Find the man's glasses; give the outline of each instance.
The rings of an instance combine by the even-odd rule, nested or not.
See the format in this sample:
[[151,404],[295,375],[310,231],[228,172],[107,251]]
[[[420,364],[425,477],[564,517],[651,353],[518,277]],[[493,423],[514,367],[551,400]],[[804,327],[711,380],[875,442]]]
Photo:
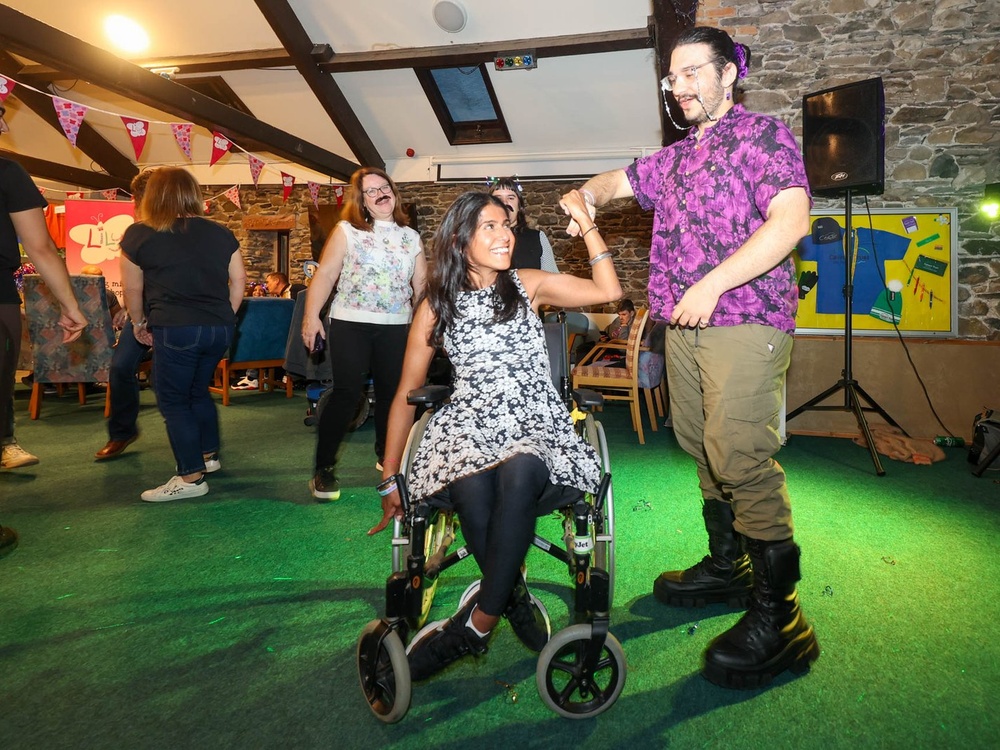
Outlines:
[[664,92],[670,92],[674,90],[678,80],[682,81],[689,84],[697,81],[697,70],[710,64],[714,64],[715,60],[711,60],[696,66],[692,66],[682,69],[679,74],[669,74],[661,80],[661,87]]
[[388,195],[392,192],[392,188],[390,184],[387,183],[379,187],[372,187],[364,190],[365,195],[371,198],[375,198],[380,193]]

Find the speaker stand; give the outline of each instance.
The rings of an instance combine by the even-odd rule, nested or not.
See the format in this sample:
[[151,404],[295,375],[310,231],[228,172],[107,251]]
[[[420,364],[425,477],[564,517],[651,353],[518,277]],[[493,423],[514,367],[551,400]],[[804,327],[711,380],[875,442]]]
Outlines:
[[[878,454],[864,412],[876,412],[889,424],[899,429],[904,435],[908,435],[875,400],[870,397],[853,377],[853,348],[852,344],[853,322],[853,270],[855,254],[855,243],[852,222],[852,200],[851,191],[847,189],[845,199],[845,282],[844,286],[845,308],[844,365],[841,379],[832,386],[789,413],[785,420],[789,421],[806,410],[823,411],[844,411],[853,412],[859,427],[864,437],[877,475],[884,476],[885,472]],[[819,405],[838,391],[844,391],[844,401],[842,405]]]

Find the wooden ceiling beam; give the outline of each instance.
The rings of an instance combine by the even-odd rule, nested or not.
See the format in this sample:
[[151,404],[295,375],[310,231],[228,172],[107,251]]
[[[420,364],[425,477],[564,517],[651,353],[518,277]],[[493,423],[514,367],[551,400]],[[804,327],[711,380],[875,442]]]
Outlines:
[[500,54],[533,51],[537,60],[554,57],[594,54],[651,48],[654,42],[652,30],[647,28],[572,35],[530,38],[481,43],[383,50],[354,53],[337,53],[330,61],[318,64],[320,70],[332,73],[430,67],[472,66],[491,61]]
[[265,145],[270,153],[319,172],[346,181],[359,165],[351,161],[162,77],[12,9],[0,3],[0,44],[9,51],[34,61],[57,69],[74,71],[74,76],[102,88],[211,130],[217,130],[239,144],[253,140]]
[[120,188],[128,192],[130,181],[123,181],[117,177],[61,164],[0,149],[0,156],[17,162],[36,178],[48,179],[72,186],[94,190],[102,190],[114,188]]
[[371,139],[332,75],[320,71],[313,59],[313,53],[316,48],[294,11],[286,0],[255,0],[258,8],[284,47],[299,73],[310,88],[355,155],[363,165],[385,169],[385,163]]
[[[126,187],[130,184],[131,178],[139,172],[137,166],[87,123],[81,125],[76,142],[77,147],[109,175],[115,178]],[[51,97],[23,86],[15,88],[13,96],[50,125],[55,131],[64,136],[64,132],[60,124]],[[0,74],[11,77],[34,86],[38,85],[32,79],[26,80],[20,63],[10,55],[0,49]]]
[[[475,65],[491,61],[495,55],[532,49],[538,58],[581,55],[654,48],[655,36],[652,27],[641,28],[583,34],[520,39],[483,43],[396,49],[330,55],[327,45],[319,45],[313,48],[310,58],[323,72],[333,73],[443,66]],[[286,68],[295,65],[286,48],[143,59],[135,60],[135,64],[147,69],[178,68],[178,75],[199,74],[261,68]],[[25,72],[44,80],[58,80],[73,77],[72,73],[46,65],[30,65],[25,67]]]

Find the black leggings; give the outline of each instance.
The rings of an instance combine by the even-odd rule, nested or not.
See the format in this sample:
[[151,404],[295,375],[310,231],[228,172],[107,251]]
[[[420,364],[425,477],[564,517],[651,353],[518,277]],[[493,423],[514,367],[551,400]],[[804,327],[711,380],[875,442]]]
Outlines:
[[503,613],[520,572],[521,566],[533,539],[539,500],[548,485],[549,473],[543,461],[530,454],[518,454],[492,469],[457,480],[448,487],[451,501],[461,521],[462,533],[483,574],[478,606],[485,615],[498,616]]

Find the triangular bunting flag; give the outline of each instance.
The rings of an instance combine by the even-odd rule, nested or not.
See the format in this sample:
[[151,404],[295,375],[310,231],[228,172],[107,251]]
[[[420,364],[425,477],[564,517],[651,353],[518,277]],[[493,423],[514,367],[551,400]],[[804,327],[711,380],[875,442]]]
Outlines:
[[258,184],[259,177],[265,164],[263,161],[252,154],[248,154],[249,165],[254,186],[256,188]]
[[102,195],[106,201],[107,200],[112,201],[117,200],[118,188],[114,188],[102,191]]
[[214,166],[215,163],[230,150],[232,143],[229,139],[220,133],[213,131],[212,146],[212,153],[210,161],[210,166]]
[[0,102],[4,102],[11,93],[15,85],[15,82],[9,79],[4,76],[0,75]]
[[66,136],[73,146],[76,146],[78,134],[88,108],[83,105],[55,96],[53,102],[59,122]]
[[149,131],[149,125],[148,121],[133,118],[124,116],[120,117],[128,133],[131,140],[137,162],[139,160]]
[[321,185],[318,183],[310,180],[307,184],[310,195],[314,206],[318,208],[318,200],[319,192]]
[[173,134],[178,145],[186,156],[191,160],[191,133],[193,125],[190,123],[171,123],[170,126]]
[[67,192],[66,195],[67,199],[84,199],[84,192]]
[[281,172],[281,176],[283,188],[283,199],[286,203],[290,195],[295,183],[295,177],[284,172]]
[[224,196],[234,204],[238,209],[242,209],[239,192],[239,186],[234,186],[224,192]]
[[344,190],[343,186],[337,186],[334,190],[336,201],[337,206],[339,207],[342,205],[344,196]]

